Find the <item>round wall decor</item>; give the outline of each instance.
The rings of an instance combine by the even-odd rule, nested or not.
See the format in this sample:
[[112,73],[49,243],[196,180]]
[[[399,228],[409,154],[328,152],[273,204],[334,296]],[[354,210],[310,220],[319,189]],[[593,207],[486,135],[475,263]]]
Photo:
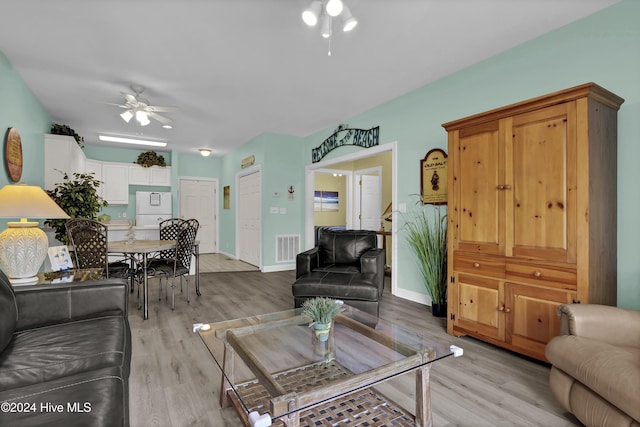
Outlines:
[[17,182],[21,179],[23,164],[23,158],[20,135],[16,128],[12,127],[7,130],[5,141],[5,162],[8,174],[12,181]]

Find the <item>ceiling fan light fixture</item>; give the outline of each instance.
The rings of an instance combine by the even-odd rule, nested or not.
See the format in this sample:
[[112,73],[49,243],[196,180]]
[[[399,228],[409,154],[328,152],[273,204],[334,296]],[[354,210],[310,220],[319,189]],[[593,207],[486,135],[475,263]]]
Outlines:
[[321,34],[323,38],[327,38],[331,37],[332,31],[331,24],[331,17],[327,15],[323,15],[321,21]]
[[352,15],[348,7],[344,6],[342,14],[343,24],[343,30],[344,32],[348,32],[350,31],[357,26],[358,22]]
[[132,111],[131,110],[127,110],[120,114],[121,118],[127,123],[132,119],[134,115]]
[[309,26],[314,26],[318,23],[318,18],[320,15],[322,6],[322,2],[319,0],[313,0],[310,5],[302,14],[302,18],[305,23]]
[[207,148],[201,148],[198,150],[203,157],[207,157],[212,154],[212,150]]
[[329,0],[326,5],[326,11],[330,16],[334,17],[339,16],[342,11],[344,6],[341,0]]
[[141,110],[137,110],[139,111],[136,111],[136,119],[140,124],[142,126],[146,126],[151,123],[146,112]]

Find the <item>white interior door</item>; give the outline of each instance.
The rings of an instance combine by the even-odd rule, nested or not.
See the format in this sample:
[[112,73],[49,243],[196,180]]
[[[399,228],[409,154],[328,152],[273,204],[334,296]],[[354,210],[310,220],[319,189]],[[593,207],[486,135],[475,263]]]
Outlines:
[[199,228],[196,239],[200,242],[199,249],[200,253],[212,253],[217,252],[217,238],[216,234],[217,226],[217,208],[216,204],[217,182],[210,180],[202,180],[185,178],[181,178],[179,184],[179,207],[180,217],[184,219],[196,218],[199,223]]
[[257,171],[239,177],[238,182],[237,198],[238,202],[237,223],[237,237],[238,246],[237,251],[239,259],[256,266],[260,267],[261,245],[261,171]]
[[381,179],[380,175],[358,174],[356,182],[357,187],[356,192],[356,201],[355,205],[356,209],[355,223],[359,225],[359,229],[366,230],[376,230],[380,229],[381,213]]

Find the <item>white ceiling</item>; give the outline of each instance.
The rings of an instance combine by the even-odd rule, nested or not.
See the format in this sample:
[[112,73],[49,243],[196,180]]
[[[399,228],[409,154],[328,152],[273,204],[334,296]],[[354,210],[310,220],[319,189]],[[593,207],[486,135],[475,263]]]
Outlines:
[[[5,0],[0,7],[0,48],[55,121],[73,127],[89,145],[98,144],[97,134],[151,138],[168,142],[167,150],[194,153],[201,147],[210,147],[220,156],[264,132],[305,136],[343,121],[370,108],[620,1],[604,0],[344,0],[360,23],[350,34],[335,30],[331,40],[332,56],[327,55],[329,45],[316,28],[307,27],[300,18],[310,0]],[[123,103],[121,92],[130,92],[131,83],[146,87],[143,96],[155,105],[178,106],[180,111],[164,114],[173,120],[174,129],[165,130],[155,121],[145,127],[125,123],[118,115],[122,110],[108,103]]]

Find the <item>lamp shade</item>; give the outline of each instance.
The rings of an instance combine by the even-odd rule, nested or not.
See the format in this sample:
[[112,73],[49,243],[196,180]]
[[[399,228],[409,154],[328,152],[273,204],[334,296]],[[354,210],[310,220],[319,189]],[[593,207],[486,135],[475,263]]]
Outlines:
[[131,110],[127,110],[120,114],[121,118],[126,122],[129,123],[129,122],[133,117],[134,115],[132,111]]
[[342,14],[343,24],[343,30],[344,32],[348,32],[350,31],[357,26],[358,22],[352,15],[351,12],[347,6],[344,6]]
[[315,26],[317,23],[321,12],[322,2],[318,0],[313,0],[308,8],[303,12],[302,17],[303,21],[309,26]]
[[341,0],[329,0],[326,5],[326,11],[330,16],[334,17],[339,16],[343,9],[343,4]]
[[0,189],[0,218],[24,218],[47,219],[64,219],[69,217],[47,193],[41,187],[22,184],[9,184]]
[[0,265],[9,278],[12,284],[29,284],[37,282],[37,274],[47,254],[48,246],[48,239],[46,235],[38,226],[38,222],[28,222],[26,218],[49,219],[64,219],[69,217],[40,187],[21,184],[9,184],[0,189],[0,218],[20,218],[21,222],[7,222],[8,228],[0,234]]

